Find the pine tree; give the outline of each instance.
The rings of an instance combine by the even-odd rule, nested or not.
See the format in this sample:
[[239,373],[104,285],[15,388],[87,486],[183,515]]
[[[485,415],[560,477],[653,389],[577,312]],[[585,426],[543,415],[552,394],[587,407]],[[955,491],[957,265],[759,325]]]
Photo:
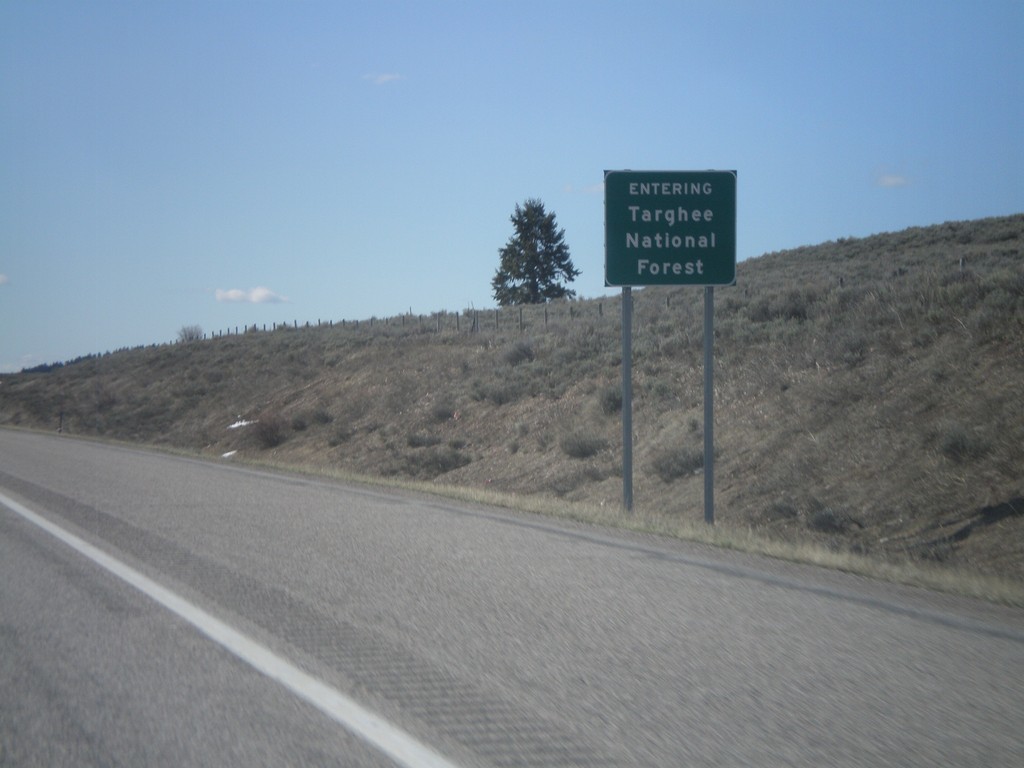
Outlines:
[[573,266],[568,247],[564,239],[565,231],[557,228],[554,213],[547,213],[540,199],[529,199],[521,206],[516,204],[515,213],[510,217],[516,232],[500,251],[500,265],[492,281],[493,295],[500,306],[543,303],[551,299],[575,297],[575,291],[569,290],[559,280],[570,282],[581,273]]

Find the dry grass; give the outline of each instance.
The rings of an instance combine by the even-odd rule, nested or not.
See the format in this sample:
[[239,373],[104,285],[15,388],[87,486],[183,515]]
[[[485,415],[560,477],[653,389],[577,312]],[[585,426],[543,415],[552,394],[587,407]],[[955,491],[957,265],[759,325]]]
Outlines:
[[[702,525],[702,295],[691,288],[634,291],[634,517],[620,516],[621,372],[618,299],[593,300],[524,308],[521,331],[519,309],[413,318],[276,331],[119,352],[39,371],[0,377],[0,423],[55,430],[61,411],[69,432],[175,447],[216,456],[235,449],[241,458],[398,481],[418,481],[468,494],[495,494],[517,505],[553,505],[561,515],[645,528],[769,553],[858,571],[864,562],[898,580],[937,586],[940,578],[1024,581],[1024,215],[922,228],[771,254],[739,264],[737,287],[716,289],[716,527],[708,532]],[[259,422],[255,428],[225,429],[240,417]],[[998,600],[999,588],[975,588]]]

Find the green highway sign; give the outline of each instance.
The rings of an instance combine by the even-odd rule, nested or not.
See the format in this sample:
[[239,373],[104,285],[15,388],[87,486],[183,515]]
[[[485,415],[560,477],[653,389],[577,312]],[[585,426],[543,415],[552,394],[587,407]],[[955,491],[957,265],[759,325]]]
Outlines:
[[736,262],[736,171],[605,171],[605,283],[610,286],[685,285],[703,286],[728,285],[735,282]]

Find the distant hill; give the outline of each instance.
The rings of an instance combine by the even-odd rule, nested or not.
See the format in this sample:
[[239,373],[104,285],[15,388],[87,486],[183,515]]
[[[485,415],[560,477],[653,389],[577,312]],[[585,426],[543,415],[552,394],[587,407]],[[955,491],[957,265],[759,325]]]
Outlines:
[[[739,264],[737,286],[715,289],[716,512],[719,523],[786,540],[806,540],[887,559],[911,558],[1024,580],[1024,214],[911,229],[772,253]],[[56,431],[62,416],[65,431],[261,460],[613,506],[621,505],[621,353],[619,300],[606,298],[534,307],[384,319],[263,331],[91,357],[40,371],[0,376],[0,424]],[[653,288],[634,291],[634,495],[636,510],[656,515],[702,518],[702,290]]]

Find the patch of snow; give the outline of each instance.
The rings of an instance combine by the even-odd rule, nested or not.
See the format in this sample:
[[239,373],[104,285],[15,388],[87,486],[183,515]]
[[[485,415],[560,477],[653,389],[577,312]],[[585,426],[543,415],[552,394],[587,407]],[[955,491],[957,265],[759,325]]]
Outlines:
[[230,429],[235,429],[253,424],[256,421],[249,421],[240,419],[226,428]]
[[222,458],[230,458],[237,454],[237,450],[233,450],[222,454]]

